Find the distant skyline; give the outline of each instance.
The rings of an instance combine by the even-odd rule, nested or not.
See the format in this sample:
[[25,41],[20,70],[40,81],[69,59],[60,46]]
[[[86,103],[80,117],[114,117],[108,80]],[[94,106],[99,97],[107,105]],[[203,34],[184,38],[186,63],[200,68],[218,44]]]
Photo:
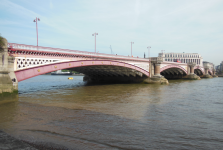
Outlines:
[[221,0],[128,0],[66,0],[62,1],[56,0],[0,0],[0,34],[4,37],[11,43],[15,43],[33,45],[37,45],[36,32],[36,24],[32,21],[37,17],[41,19],[38,23],[39,39],[39,46],[69,49],[93,52],[95,51],[95,41],[93,33],[98,33],[97,38],[97,52],[111,54],[110,44],[114,54],[123,55],[127,56],[131,54],[131,42],[135,42],[132,46],[132,52],[133,56],[144,57],[144,52],[148,58],[148,51],[147,47],[151,45],[150,54],[151,57],[157,57],[161,50],[165,50],[165,52],[184,53],[197,53],[202,55],[204,61],[208,61],[218,65],[223,61],[223,1]]

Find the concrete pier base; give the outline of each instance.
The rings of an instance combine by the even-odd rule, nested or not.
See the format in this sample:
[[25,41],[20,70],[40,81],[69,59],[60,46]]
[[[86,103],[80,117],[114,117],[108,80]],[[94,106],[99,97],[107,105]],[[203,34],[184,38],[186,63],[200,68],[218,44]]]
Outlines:
[[218,76],[214,74],[214,75],[211,76],[213,77],[218,77]]
[[168,80],[162,76],[160,75],[158,76],[154,76],[150,78],[145,79],[143,82],[143,83],[150,84],[169,84]]
[[4,71],[0,71],[0,93],[6,92],[10,92],[10,93],[14,91],[13,84],[11,78],[9,76],[8,72]]
[[106,83],[137,83],[154,84],[169,84],[168,80],[162,76],[154,76],[150,78],[148,77],[91,77],[86,75],[83,77],[83,81],[87,81],[89,83],[103,83],[101,84]]
[[190,75],[183,76],[182,79],[193,80],[200,80],[201,78],[195,74],[188,74]]
[[202,76],[200,77],[202,78],[213,78],[211,75],[207,74]]

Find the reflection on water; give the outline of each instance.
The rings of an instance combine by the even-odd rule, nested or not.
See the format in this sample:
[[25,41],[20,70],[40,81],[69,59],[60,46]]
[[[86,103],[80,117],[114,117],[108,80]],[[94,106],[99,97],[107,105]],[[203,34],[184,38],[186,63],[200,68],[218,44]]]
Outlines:
[[222,115],[223,99],[222,84],[223,78],[205,79],[197,81],[171,80],[169,85],[126,84],[96,85],[87,85],[82,80],[83,77],[74,76],[74,80],[67,80],[67,76],[52,76],[42,75],[19,83],[19,93],[18,97],[5,98],[0,100],[0,111],[2,115],[0,117],[0,129],[18,138],[37,143],[41,142],[48,143],[54,143],[75,149],[221,149],[223,140],[223,119]]

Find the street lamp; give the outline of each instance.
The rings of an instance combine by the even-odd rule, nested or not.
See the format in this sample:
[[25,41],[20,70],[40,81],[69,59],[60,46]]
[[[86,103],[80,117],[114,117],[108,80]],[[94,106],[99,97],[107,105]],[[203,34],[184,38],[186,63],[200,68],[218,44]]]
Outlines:
[[36,20],[35,18],[33,22],[36,22],[36,26],[37,38],[37,47],[38,45],[38,27],[37,22],[41,20],[40,19],[36,17]]
[[96,52],[96,35],[98,35],[98,32],[97,34],[96,32],[91,35],[94,36],[95,36],[95,54]]
[[134,44],[134,42],[131,42],[131,58],[132,56],[132,44]]
[[148,59],[150,56],[150,48],[152,47],[149,46],[147,47],[148,51]]

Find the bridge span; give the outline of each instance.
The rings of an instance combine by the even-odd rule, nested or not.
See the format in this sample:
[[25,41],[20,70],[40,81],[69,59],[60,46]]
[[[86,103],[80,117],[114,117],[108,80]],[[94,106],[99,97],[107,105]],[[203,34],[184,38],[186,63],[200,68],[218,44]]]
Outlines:
[[10,91],[10,84],[13,84],[13,90],[11,87],[11,91],[18,88],[18,82],[43,74],[50,72],[64,69],[68,69],[85,74],[84,80],[90,81],[105,82],[109,81],[114,83],[114,81],[121,82],[134,82],[157,83],[168,83],[167,79],[174,78],[195,79],[199,79],[202,77],[213,75],[215,72],[206,66],[196,66],[196,64],[192,62],[186,63],[168,62],[162,61],[163,59],[159,57],[145,58],[132,57],[126,56],[97,53],[82,51],[47,47],[28,45],[23,44],[9,43],[5,39],[5,46],[0,49],[0,67],[0,78],[2,82],[0,85],[0,93],[6,91]]

